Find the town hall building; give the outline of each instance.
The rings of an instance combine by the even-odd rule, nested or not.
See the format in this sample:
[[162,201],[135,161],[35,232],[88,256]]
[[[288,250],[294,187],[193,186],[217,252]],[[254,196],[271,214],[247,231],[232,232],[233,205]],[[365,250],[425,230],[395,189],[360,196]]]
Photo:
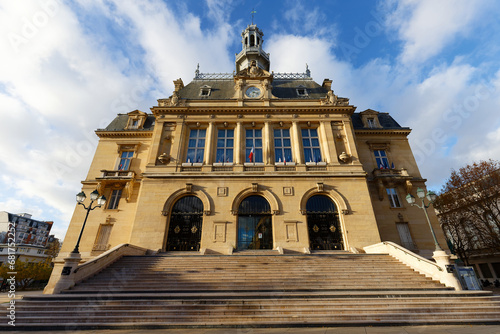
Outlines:
[[[334,94],[330,78],[317,83],[306,66],[305,73],[273,73],[268,53],[263,50],[264,34],[254,23],[242,32],[242,50],[237,54],[234,73],[205,74],[196,69],[194,80],[186,84],[181,78],[174,81],[175,89],[170,97],[159,99],[150,111],[135,110],[118,116],[105,128],[96,130],[99,143],[82,190],[88,194],[96,190],[107,199],[106,205],[93,211],[89,216],[81,238],[80,251],[83,260],[89,260],[120,244],[129,244],[161,252],[191,251],[203,254],[232,254],[242,252],[308,253],[322,251],[363,252],[363,247],[389,240],[429,259],[432,255],[434,244],[424,213],[404,201],[405,196],[425,186],[408,142],[410,128],[402,126],[388,114],[370,109],[358,112],[348,99]],[[77,205],[59,257],[67,256],[76,244],[87,211]],[[430,218],[441,244],[447,244],[434,213],[429,210]]]

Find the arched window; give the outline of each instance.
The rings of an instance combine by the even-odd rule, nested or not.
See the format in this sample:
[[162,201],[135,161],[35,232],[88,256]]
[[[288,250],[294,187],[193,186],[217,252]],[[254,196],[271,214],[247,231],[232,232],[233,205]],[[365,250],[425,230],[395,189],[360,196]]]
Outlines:
[[198,251],[200,248],[202,224],[203,220],[203,204],[201,200],[194,196],[186,196],[179,199],[174,205],[170,217],[170,221],[167,239],[166,251]]
[[342,233],[341,232],[337,209],[332,200],[326,196],[322,195],[317,195],[310,197],[306,204],[306,213],[309,236],[310,246],[311,250],[339,250],[343,249]]
[[255,45],[255,37],[254,35],[250,35],[250,45],[251,47]]
[[238,211],[238,239],[237,250],[258,249],[273,249],[272,224],[272,218],[270,206],[266,199],[261,196],[253,195],[246,198],[240,203]]

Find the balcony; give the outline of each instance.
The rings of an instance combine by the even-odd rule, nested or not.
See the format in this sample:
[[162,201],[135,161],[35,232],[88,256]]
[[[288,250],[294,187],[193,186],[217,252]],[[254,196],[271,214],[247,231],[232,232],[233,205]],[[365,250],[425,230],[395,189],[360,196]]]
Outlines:
[[136,176],[136,172],[129,170],[101,170],[102,176],[95,179],[99,181],[99,183],[97,188],[100,193],[106,188],[112,187],[116,187],[116,185],[123,184],[119,187],[123,187],[124,191],[123,195],[128,202],[130,199],[132,194]]
[[101,178],[106,179],[131,179],[135,178],[135,172],[130,170],[101,170],[102,174]]
[[384,179],[388,178],[402,180],[410,180],[412,177],[409,175],[407,170],[403,168],[404,169],[374,169],[373,171],[373,175],[374,179],[380,179],[380,178]]

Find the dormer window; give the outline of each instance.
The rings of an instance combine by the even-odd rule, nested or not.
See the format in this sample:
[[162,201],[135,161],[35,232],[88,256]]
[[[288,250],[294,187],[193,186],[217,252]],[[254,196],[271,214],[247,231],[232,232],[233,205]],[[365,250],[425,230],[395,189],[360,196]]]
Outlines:
[[367,118],[367,123],[369,128],[374,128],[376,127],[374,118]]
[[203,97],[205,97],[210,96],[211,92],[211,87],[206,85],[204,86],[202,86],[200,90],[200,94],[199,95]]
[[147,116],[147,114],[138,110],[136,110],[129,113],[128,114],[128,119],[127,124],[125,129],[130,130],[132,130],[143,129]]
[[307,89],[303,86],[299,86],[296,90],[297,94],[299,97],[303,97],[308,96]]

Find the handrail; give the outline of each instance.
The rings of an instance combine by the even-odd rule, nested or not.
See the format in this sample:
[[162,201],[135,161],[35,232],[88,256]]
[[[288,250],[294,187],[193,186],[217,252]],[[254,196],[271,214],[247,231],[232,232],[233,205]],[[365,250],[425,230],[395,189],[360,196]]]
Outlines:
[[144,255],[147,251],[147,249],[133,245],[129,244],[120,244],[98,256],[95,258],[80,265],[73,270],[75,284],[76,283],[80,282],[102,270],[110,265],[125,255]]
[[[418,272],[440,282],[448,287],[452,287],[458,290],[462,290],[461,285],[453,273],[449,273],[444,267],[445,263],[438,261],[441,265],[425,258],[410,251],[399,245],[389,241],[385,241],[378,244],[364,247],[365,253],[387,253]],[[435,251],[434,256],[435,260],[443,257],[450,258],[444,253],[437,256]]]

